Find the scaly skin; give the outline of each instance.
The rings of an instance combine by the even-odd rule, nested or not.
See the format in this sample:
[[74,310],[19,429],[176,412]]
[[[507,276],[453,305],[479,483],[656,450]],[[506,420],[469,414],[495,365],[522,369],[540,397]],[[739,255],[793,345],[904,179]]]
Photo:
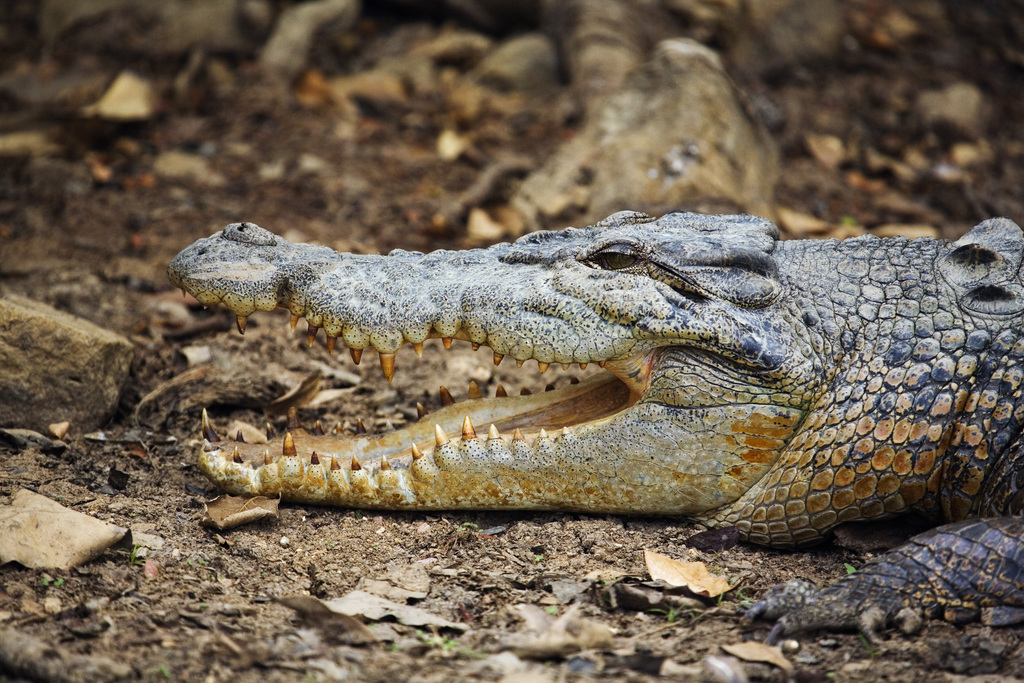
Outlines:
[[[1008,219],[987,220],[958,241],[858,238],[845,241],[777,241],[777,229],[762,218],[674,213],[658,219],[623,211],[588,229],[534,233],[512,243],[471,251],[356,256],[307,245],[293,245],[252,224],[236,224],[185,249],[169,266],[170,280],[206,304],[224,303],[240,317],[281,306],[308,320],[311,340],[323,327],[330,350],[339,336],[357,359],[365,348],[377,350],[386,376],[394,372],[394,353],[404,342],[418,347],[429,337],[466,340],[521,362],[601,364],[612,374],[540,396],[473,400],[448,407],[406,429],[378,436],[317,435],[295,428],[271,451],[240,443],[229,449],[209,431],[199,462],[209,478],[233,493],[278,493],[289,499],[347,506],[421,509],[506,508],[690,515],[716,525],[735,524],[746,540],[784,548],[818,542],[837,524],[916,512],[939,522],[1018,512],[1024,505],[1024,457],[1021,453],[1024,288],[1020,271],[1024,234]],[[486,439],[477,438],[473,423],[494,425]]]

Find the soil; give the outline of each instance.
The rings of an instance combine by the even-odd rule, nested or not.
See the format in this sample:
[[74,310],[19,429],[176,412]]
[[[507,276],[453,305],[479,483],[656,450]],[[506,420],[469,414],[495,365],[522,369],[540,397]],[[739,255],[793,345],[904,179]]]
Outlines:
[[[678,519],[544,513],[382,513],[282,504],[279,518],[218,533],[200,526],[204,502],[218,494],[195,467],[200,408],[164,404],[155,416],[136,413],[142,398],[189,368],[183,349],[203,347],[229,359],[234,373],[246,373],[272,358],[301,376],[329,363],[359,377],[325,375],[324,387],[345,389],[338,401],[298,411],[306,423],[364,420],[372,429],[409,420],[417,400],[434,409],[440,383],[461,397],[470,378],[491,392],[499,381],[511,390],[569,381],[570,372],[492,367],[489,353],[429,343],[420,361],[406,348],[398,355],[396,380],[388,385],[375,364],[328,357],[322,343],[306,349],[304,330],[290,332],[286,315],[256,315],[241,338],[226,311],[189,306],[165,279],[165,266],[178,250],[236,220],[250,220],[289,237],[365,252],[478,246],[461,220],[437,219],[488,165],[513,153],[540,162],[574,131],[569,88],[556,99],[503,95],[463,132],[473,138],[470,153],[446,162],[435,153],[438,134],[451,123],[443,98],[417,93],[385,107],[364,107],[343,135],[336,110],[266,95],[246,59],[226,60],[236,80],[228,94],[196,87],[183,102],[165,96],[158,114],[143,123],[117,124],[40,118],[58,126],[63,154],[0,157],[0,293],[27,295],[121,333],[137,346],[131,377],[117,414],[103,432],[128,441],[93,441],[72,424],[61,455],[0,445],[0,498],[24,486],[103,520],[163,539],[158,548],[111,550],[76,570],[42,572],[10,565],[0,568],[0,628],[12,627],[63,650],[128,663],[138,679],[207,681],[582,680],[592,676],[618,681],[654,680],[661,671],[683,680],[696,678],[704,665],[710,680],[786,680],[786,673],[768,664],[730,662],[719,645],[764,638],[768,627],[742,623],[743,608],[770,586],[795,576],[828,584],[871,555],[830,545],[797,554],[741,545],[717,553],[691,550],[684,541],[700,528]],[[949,20],[940,2],[898,2],[921,29],[910,39],[886,42],[883,4],[847,1],[843,6],[851,27],[863,20],[879,32],[851,29],[836,60],[738,80],[784,152],[777,204],[855,233],[857,226],[928,224],[950,238],[992,214],[1024,220],[1024,75],[984,24]],[[855,634],[811,634],[789,653],[797,680],[899,681],[986,674],[1024,677],[1021,631],[934,622],[918,637],[893,633],[874,647]],[[429,595],[415,604],[468,627],[465,633],[372,622],[383,642],[360,646],[334,642],[329,629],[308,628],[273,598],[304,594],[333,599],[407,564],[427,568]],[[610,607],[607,582],[583,578],[594,570],[613,569],[645,580],[643,549],[703,562],[740,585],[720,600],[674,610],[642,611]],[[496,654],[522,626],[512,607],[527,603],[560,615],[577,602],[584,616],[614,629],[614,648],[530,662]],[[916,94],[957,81],[976,84],[984,95],[986,123],[974,134],[923,126],[914,119]],[[437,24],[385,14],[361,22],[350,47],[356,60],[402,50],[403,44],[440,29]],[[3,70],[41,54],[29,3],[15,3],[1,15],[6,35],[22,35],[0,49]],[[199,153],[223,181],[166,178],[153,173],[154,160],[169,149]],[[829,169],[805,145],[805,132],[835,135],[861,151]],[[221,434],[234,419],[261,427],[267,419],[259,409],[216,404],[210,414]],[[183,62],[135,64],[167,93]],[[114,488],[111,470],[127,473],[127,486]],[[53,64],[72,64],[75,55],[56,55]]]

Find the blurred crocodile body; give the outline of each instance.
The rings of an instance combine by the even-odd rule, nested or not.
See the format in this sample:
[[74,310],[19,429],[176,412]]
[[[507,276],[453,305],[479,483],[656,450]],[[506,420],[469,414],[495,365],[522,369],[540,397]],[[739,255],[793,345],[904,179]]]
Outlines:
[[[389,380],[399,347],[433,338],[465,340],[522,363],[599,364],[606,370],[571,386],[533,396],[478,398],[447,406],[407,428],[379,435],[310,433],[295,426],[274,448],[219,441],[206,421],[200,464],[207,476],[227,491],[346,506],[398,509],[546,509],[692,516],[715,526],[736,525],[745,540],[781,548],[820,542],[837,524],[917,513],[938,523],[1017,514],[1024,508],[1024,452],[1022,448],[1024,362],[1024,233],[1008,218],[984,221],[958,241],[863,238],[780,242],[774,224],[755,217],[672,213],[658,219],[623,211],[590,228],[533,233],[513,243],[460,252],[393,252],[385,256],[343,255],[323,247],[290,243],[251,223],[236,223],[186,249],[169,265],[170,280],[205,304],[223,303],[244,321],[252,312],[282,307],[307,320],[311,342],[323,328],[331,351],[339,337],[358,361],[364,349],[374,349]],[[1024,552],[1024,525],[1019,518],[949,528],[942,553],[881,560],[881,572],[853,574],[854,590],[873,596],[843,613],[828,598],[781,598],[753,615],[787,615],[772,635],[821,626],[859,627],[867,631],[922,610],[960,621],[983,614],[995,624],[1024,620]],[[905,560],[937,573],[948,570],[950,557],[977,559],[970,580],[929,589],[889,575]],[[491,424],[487,437],[478,437],[474,425]]]

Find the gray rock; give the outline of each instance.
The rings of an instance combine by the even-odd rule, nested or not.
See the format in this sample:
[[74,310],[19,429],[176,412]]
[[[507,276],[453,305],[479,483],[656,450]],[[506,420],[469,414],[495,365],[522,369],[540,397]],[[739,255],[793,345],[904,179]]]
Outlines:
[[559,86],[557,53],[554,45],[548,37],[540,33],[528,33],[507,40],[485,56],[470,74],[477,82],[500,91],[545,92],[553,91]]
[[17,296],[0,298],[0,426],[23,427],[45,432],[51,422],[70,421],[76,430],[90,430],[101,426],[112,416],[127,378],[133,354],[133,346],[127,339],[85,320],[57,310],[37,301]]
[[542,169],[525,180],[512,203],[534,227],[546,220],[562,220],[579,212],[581,222],[591,222],[623,208],[646,209],[693,206],[703,201],[722,201],[755,214],[770,215],[774,186],[778,173],[778,152],[766,131],[747,113],[738,92],[713,51],[691,40],[668,40],[659,45],[652,60],[632,73],[623,86],[610,95],[602,106],[590,113],[581,132],[556,152]]

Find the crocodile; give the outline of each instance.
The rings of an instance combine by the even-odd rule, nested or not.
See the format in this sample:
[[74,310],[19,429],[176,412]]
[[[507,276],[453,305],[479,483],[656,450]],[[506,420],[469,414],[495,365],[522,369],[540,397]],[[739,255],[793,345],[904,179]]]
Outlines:
[[524,509],[687,516],[713,526],[735,526],[745,541],[784,549],[822,542],[840,524],[916,514],[939,526],[820,593],[799,584],[771,594],[747,616],[779,619],[768,639],[816,628],[858,628],[871,636],[890,623],[912,632],[916,614],[1000,624],[1024,621],[1024,495],[1022,382],[1024,378],[1024,232],[1007,217],[983,221],[958,240],[857,237],[848,240],[780,240],[776,225],[761,217],[673,212],[657,218],[625,210],[587,228],[533,232],[511,243],[470,250],[356,255],[287,241],[252,223],[235,223],[181,251],[168,267],[170,281],[205,305],[223,304],[235,313],[242,333],[249,314],[281,307],[306,320],[310,345],[322,329],[331,353],[340,338],[358,364],[365,349],[377,350],[383,374],[392,380],[397,350],[408,343],[419,356],[426,340],[439,338],[447,349],[455,339],[490,348],[496,365],[509,355],[517,364],[599,366],[578,383],[534,395],[483,397],[478,390],[457,404],[442,390],[443,408],[402,429],[375,434],[303,429],[293,422],[279,442],[269,446],[219,439],[204,411],[199,465],[206,476],[227,492],[361,508],[412,509]]

